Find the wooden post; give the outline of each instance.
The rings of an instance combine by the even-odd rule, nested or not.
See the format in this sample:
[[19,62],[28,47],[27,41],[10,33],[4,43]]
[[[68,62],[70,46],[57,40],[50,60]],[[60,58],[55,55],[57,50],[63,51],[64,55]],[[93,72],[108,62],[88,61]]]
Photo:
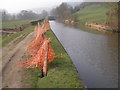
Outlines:
[[47,59],[48,53],[48,45],[47,43],[46,49],[44,61],[43,68],[43,77],[46,76],[47,76],[47,70],[48,66],[47,68],[48,62],[48,57]]

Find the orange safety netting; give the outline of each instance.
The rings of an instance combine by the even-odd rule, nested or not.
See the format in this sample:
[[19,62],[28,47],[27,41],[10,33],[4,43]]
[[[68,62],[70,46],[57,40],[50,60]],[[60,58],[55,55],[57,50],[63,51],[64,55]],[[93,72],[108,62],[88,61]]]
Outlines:
[[42,27],[44,31],[45,32],[50,29],[50,25],[48,20],[46,18]]
[[[54,56],[54,52],[50,44],[49,45],[50,39],[49,37],[49,39],[45,38],[44,34],[45,34],[46,31],[50,29],[50,25],[48,21],[49,20],[45,20],[43,26],[41,27],[39,23],[37,24],[39,25],[35,26],[34,33],[35,37],[36,37],[34,41],[32,41],[32,42],[27,48],[26,52],[29,57],[29,55],[33,57],[31,59],[24,62],[19,63],[20,68],[21,67],[28,68],[34,68],[39,67],[37,68],[43,69],[44,62],[46,57],[47,57],[47,61],[48,63],[46,64],[48,64],[53,61],[55,57],[56,57],[58,56]],[[47,52],[47,56],[46,55]]]
[[34,36],[37,36],[37,32],[38,26],[35,26],[34,32]]
[[38,35],[40,36],[36,37],[36,39],[28,46],[26,51],[27,55],[34,56],[36,55],[34,54],[36,54],[38,50],[41,46],[43,42],[44,38],[42,35]]
[[47,56],[48,60],[48,64],[53,61],[53,59],[57,56],[54,56],[54,52],[51,46],[49,45],[48,45],[50,41],[51,40],[48,39],[44,40],[44,41],[42,45],[38,51],[36,55],[32,60],[28,60],[24,62],[20,63],[19,64],[20,67],[29,68],[36,68],[37,67],[42,69],[43,67],[44,60],[45,56],[46,51],[47,53],[46,49],[47,51],[46,46],[48,46],[48,55]]
[[43,27],[42,29],[40,25],[39,22],[37,26],[36,26],[34,30],[34,34],[36,37],[34,41],[28,46],[27,51],[26,50],[27,55],[34,56],[37,52],[43,42],[44,38],[44,32]]

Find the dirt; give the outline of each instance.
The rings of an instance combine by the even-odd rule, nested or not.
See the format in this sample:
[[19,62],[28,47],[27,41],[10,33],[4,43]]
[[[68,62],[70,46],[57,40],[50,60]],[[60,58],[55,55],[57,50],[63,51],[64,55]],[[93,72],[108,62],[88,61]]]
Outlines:
[[24,24],[16,28],[11,28],[13,29],[9,28],[4,28],[0,29],[0,33],[2,33],[2,35],[5,35],[3,36],[13,34],[17,32],[19,32],[29,27],[30,26],[32,25],[30,24]]
[[108,31],[112,29],[109,27],[109,26],[96,23],[87,23],[86,21],[85,25],[92,28],[93,29],[105,31]]
[[22,88],[23,83],[22,80],[23,82],[22,74],[23,68],[17,66],[25,52],[26,49],[29,44],[34,38],[33,33],[30,33],[25,39],[20,42],[15,46],[15,44],[11,42],[12,43],[10,43],[2,49],[2,88]]

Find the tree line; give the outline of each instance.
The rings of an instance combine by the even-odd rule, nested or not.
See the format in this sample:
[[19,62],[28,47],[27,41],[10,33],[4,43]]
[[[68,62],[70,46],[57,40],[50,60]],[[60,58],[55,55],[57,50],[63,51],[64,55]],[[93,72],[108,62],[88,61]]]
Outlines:
[[31,20],[40,19],[44,18],[48,16],[48,12],[44,10],[39,14],[32,11],[24,10],[23,10],[16,14],[11,14],[9,13],[5,10],[0,10],[0,14],[2,18],[3,23],[5,21],[9,21],[22,20]]
[[63,3],[61,4],[57,7],[53,9],[52,8],[51,15],[57,16],[56,17],[60,20],[71,19],[72,18],[72,14],[80,10],[75,7],[72,7],[72,6],[66,3]]
[[97,5],[101,4],[101,5],[105,3],[100,2],[102,3],[98,2],[84,2],[80,4],[79,4],[74,7],[73,7],[67,3],[63,3],[61,4],[57,7],[53,9],[52,8],[51,15],[57,16],[55,17],[58,17],[59,20],[71,19],[75,21],[76,17],[73,17],[73,15],[71,15],[79,11],[87,6],[93,5]]
[[107,21],[106,21],[109,26],[112,26],[110,27],[114,30],[117,30],[118,28],[118,23],[119,17],[118,17],[120,12],[119,11],[120,4],[116,2],[111,2],[107,3],[107,5],[109,8],[108,12],[105,14],[108,16]]
[[116,2],[108,2],[110,3],[106,2],[84,2],[80,4],[75,6],[75,7],[70,6],[69,4],[65,3],[60,4],[58,7],[54,8],[51,12],[51,14],[55,16],[60,20],[64,20],[71,19],[75,21],[77,21],[77,17],[76,19],[77,16],[74,16],[73,18],[73,14],[77,12],[86,7],[88,7],[94,5],[103,5],[107,7],[108,9],[108,10],[105,15],[107,16],[107,18],[105,22],[108,26],[110,26],[114,31],[114,29],[117,30],[118,28],[118,20],[119,18],[118,17],[120,12],[117,11],[120,11],[119,9],[120,5],[120,4],[119,4]]

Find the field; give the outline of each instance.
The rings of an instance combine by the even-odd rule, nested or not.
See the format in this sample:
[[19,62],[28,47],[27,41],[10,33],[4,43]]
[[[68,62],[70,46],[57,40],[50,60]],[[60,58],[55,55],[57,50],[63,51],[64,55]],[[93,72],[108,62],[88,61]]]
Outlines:
[[105,22],[107,19],[106,12],[108,11],[108,7],[103,5],[96,5],[94,6],[89,6],[82,9],[76,13],[73,14],[74,17],[76,17],[77,22],[80,23],[90,22],[97,23]]
[[[2,39],[2,46],[4,46],[16,38],[20,36],[19,41],[25,38],[29,33],[33,31],[34,27],[32,26],[29,27],[20,32],[18,32],[14,34],[12,34],[8,36],[3,36]],[[17,41],[18,43],[18,40]]]
[[33,20],[23,20],[19,21],[12,21],[6,22],[2,22],[2,28],[5,29],[3,28],[7,29],[6,28],[12,29],[17,28],[22,25],[25,24],[27,24],[31,22]]
[[[20,32],[14,33],[16,34],[7,35],[3,35],[2,38],[2,46],[4,46],[10,42],[14,39],[20,36],[19,40],[17,40],[17,42],[21,40],[27,36],[30,32],[32,32],[33,29],[35,29],[31,26],[32,27],[29,27]],[[4,28],[8,29],[6,28],[13,29],[17,28],[21,25],[28,24],[32,21],[30,20],[22,20],[20,21],[16,21],[6,22],[2,22],[2,26],[3,30]]]

